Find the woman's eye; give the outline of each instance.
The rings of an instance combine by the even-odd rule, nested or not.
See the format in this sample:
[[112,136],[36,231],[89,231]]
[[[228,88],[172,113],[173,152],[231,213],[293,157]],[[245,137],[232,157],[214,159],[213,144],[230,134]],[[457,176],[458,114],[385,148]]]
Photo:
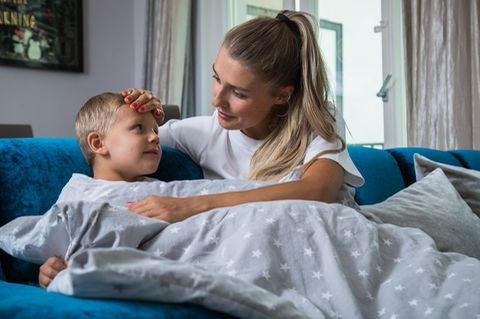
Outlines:
[[214,78],[216,82],[220,82],[220,81],[219,77],[215,74],[211,77],[213,77],[213,80]]
[[241,99],[245,99],[246,97],[247,96],[243,94],[238,91],[234,90],[233,89],[233,94],[237,97]]

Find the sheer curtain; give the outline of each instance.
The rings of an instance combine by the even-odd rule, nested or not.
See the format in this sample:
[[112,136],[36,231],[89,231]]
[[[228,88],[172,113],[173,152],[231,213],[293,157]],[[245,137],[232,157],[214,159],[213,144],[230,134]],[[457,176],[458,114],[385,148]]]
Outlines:
[[147,9],[147,33],[145,67],[145,86],[158,96],[164,104],[175,104],[180,106],[182,116],[192,115],[193,92],[192,55],[192,4],[191,0],[148,0]]
[[433,1],[415,0],[403,0],[404,23],[405,21],[407,94],[408,144],[412,146],[418,146],[442,149],[480,149],[480,27],[479,23],[480,9],[480,0],[437,0]]

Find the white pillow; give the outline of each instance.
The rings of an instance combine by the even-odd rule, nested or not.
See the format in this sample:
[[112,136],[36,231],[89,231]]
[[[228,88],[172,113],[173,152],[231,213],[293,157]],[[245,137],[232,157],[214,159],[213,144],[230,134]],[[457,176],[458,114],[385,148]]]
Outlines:
[[371,215],[376,222],[387,223],[405,227],[419,228],[432,237],[440,251],[449,252],[456,252],[480,259],[480,220],[460,196],[441,169],[436,169],[427,176],[378,204],[361,206],[362,211],[367,215]]
[[445,164],[436,162],[418,154],[414,154],[415,170],[417,180],[421,179],[437,168],[441,168],[449,180],[460,195],[470,207],[477,216],[480,217],[480,171]]

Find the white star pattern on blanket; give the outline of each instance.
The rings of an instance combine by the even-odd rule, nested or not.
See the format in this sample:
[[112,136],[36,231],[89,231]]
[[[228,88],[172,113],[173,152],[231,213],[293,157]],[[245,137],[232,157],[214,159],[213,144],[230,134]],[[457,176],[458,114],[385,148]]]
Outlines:
[[[72,211],[63,217],[59,214],[50,219],[35,220],[29,232],[22,230],[29,226],[24,221],[9,230],[0,240],[15,245],[9,252],[41,257],[43,247],[68,243],[71,238],[83,246],[76,245],[78,252],[106,244],[108,239],[117,240],[123,246],[118,246],[119,251],[125,247],[140,249],[156,260],[133,260],[129,271],[124,273],[142,283],[152,282],[162,277],[162,271],[171,270],[164,278],[170,278],[172,287],[182,278],[181,266],[191,264],[186,290],[202,285],[215,276],[223,276],[257,286],[284,300],[291,300],[306,318],[352,318],[356,317],[407,318],[440,318],[446,313],[455,318],[480,318],[480,306],[478,300],[480,293],[480,261],[458,254],[445,254],[438,252],[431,238],[417,230],[373,223],[352,209],[341,205],[289,200],[245,204],[196,215],[182,222],[154,226],[159,222],[132,214],[125,209],[125,197],[148,195],[146,191],[162,193],[166,196],[186,196],[190,194],[213,193],[227,189],[236,190],[252,186],[251,182],[217,181],[199,181],[182,188],[183,182],[163,183],[157,187],[152,183],[145,187],[140,183],[135,183],[135,188],[119,186],[110,193],[120,205],[99,215],[98,219],[82,219],[83,214],[89,217],[93,212]],[[83,226],[82,231],[63,234],[65,227],[60,224],[77,223]],[[117,282],[113,290],[123,295],[130,290]],[[166,296],[146,289],[139,297]],[[153,267],[157,273],[149,273],[142,269],[151,262],[159,263]],[[82,194],[81,200],[98,195],[91,186],[87,195]],[[264,309],[275,311],[274,303],[265,302]],[[262,305],[262,298],[260,293],[253,300]],[[216,288],[229,281],[224,278]],[[107,269],[98,268],[99,274]],[[113,230],[117,237],[109,235]],[[87,281],[78,284],[87,285]]]

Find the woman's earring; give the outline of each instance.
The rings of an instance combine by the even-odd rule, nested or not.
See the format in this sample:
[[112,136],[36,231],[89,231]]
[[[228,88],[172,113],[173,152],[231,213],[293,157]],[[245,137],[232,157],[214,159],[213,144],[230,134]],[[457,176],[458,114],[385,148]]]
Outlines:
[[289,105],[287,101],[285,104],[281,105],[277,111],[276,116],[280,118],[286,117],[288,115],[289,109]]

